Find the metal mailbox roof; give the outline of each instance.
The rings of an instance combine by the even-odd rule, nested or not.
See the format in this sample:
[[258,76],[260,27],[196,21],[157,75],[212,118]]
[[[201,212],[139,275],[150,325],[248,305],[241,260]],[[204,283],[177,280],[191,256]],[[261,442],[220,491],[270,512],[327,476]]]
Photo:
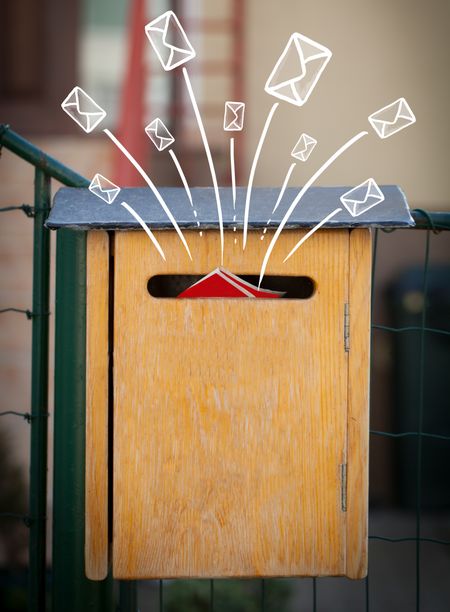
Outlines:
[[[55,195],[54,204],[46,224],[51,229],[59,228],[125,230],[140,229],[139,224],[120,203],[127,202],[143,219],[152,230],[168,230],[173,229],[170,221],[149,188],[123,188],[112,205],[108,205],[86,188],[61,188]],[[367,227],[406,227],[414,225],[404,194],[398,186],[379,186],[386,200],[355,218],[342,206],[339,197],[352,187],[312,187],[304,196],[286,224],[286,229],[314,226],[340,205],[344,208],[323,227],[336,228]],[[201,229],[218,229],[219,225],[214,192],[212,188],[199,187],[191,190],[197,217],[195,217],[184,188],[161,188],[159,191],[182,229],[196,229],[198,219]],[[299,191],[299,187],[287,189],[276,211],[271,214],[281,188],[253,188],[249,217],[249,229],[261,229],[271,219],[269,226],[276,228]],[[224,229],[242,229],[246,188],[237,188],[236,209],[232,209],[232,188],[220,188]]]

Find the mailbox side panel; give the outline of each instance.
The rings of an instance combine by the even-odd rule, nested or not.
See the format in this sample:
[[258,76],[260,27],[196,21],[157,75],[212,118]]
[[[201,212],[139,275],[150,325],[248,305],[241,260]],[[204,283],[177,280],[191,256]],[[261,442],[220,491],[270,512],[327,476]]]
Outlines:
[[361,579],[367,574],[368,537],[368,460],[369,436],[369,389],[370,367],[370,314],[372,245],[371,240],[371,233],[369,229],[357,229],[350,232],[349,301],[349,401],[348,428],[347,511],[347,564],[346,575],[350,578]]
[[87,237],[86,354],[86,453],[85,498],[86,517],[85,528],[85,568],[87,577],[92,580],[103,580],[108,574],[108,369],[109,357],[108,353],[109,267],[109,238],[105,231],[89,231]]
[[[168,260],[164,263],[143,232],[120,232],[115,237],[113,574],[118,578],[337,575],[346,573],[346,514],[342,504],[342,465],[346,460],[347,430],[348,356],[344,344],[344,305],[348,299],[349,231],[328,230],[316,233],[285,265],[283,259],[305,231],[286,232],[274,251],[267,274],[311,276],[317,288],[310,300],[274,300],[240,299],[186,300],[152,298],[147,291],[147,281],[156,274],[207,274],[217,266],[221,248],[217,231],[187,234],[194,258],[191,263],[174,232],[157,233]],[[236,274],[258,274],[266,246],[258,233],[251,233],[245,253],[232,232],[226,234],[225,267]]]

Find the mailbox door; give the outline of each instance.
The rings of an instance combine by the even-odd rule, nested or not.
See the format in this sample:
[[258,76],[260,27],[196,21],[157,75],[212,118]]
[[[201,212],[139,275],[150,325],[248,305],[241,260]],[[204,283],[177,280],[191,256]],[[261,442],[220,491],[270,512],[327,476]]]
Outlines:
[[[352,441],[348,441],[349,391],[349,355],[344,342],[345,316],[351,288],[350,232],[346,230],[319,231],[284,265],[283,259],[304,232],[299,230],[285,232],[273,253],[267,274],[310,276],[315,282],[315,294],[308,300],[262,299],[206,299],[190,300],[153,298],[146,289],[150,277],[160,274],[206,274],[216,267],[220,246],[218,232],[186,232],[194,260],[190,261],[174,232],[159,232],[158,238],[168,256],[164,263],[143,232],[119,232],[115,236],[114,316],[114,394],[113,575],[118,578],[291,576],[361,574],[364,570],[366,524],[364,499],[353,507],[351,496],[365,495],[367,459],[361,428],[367,423],[354,415],[366,413],[367,375],[365,357],[357,360],[363,391],[350,391],[358,409],[353,408]],[[246,250],[234,243],[235,233],[225,233],[225,267],[236,274],[258,274],[267,243],[251,232]],[[347,516],[358,523],[357,536],[348,534]],[[347,484],[348,453],[355,455]],[[368,304],[369,294],[360,298]],[[368,327],[367,316],[361,324]]]

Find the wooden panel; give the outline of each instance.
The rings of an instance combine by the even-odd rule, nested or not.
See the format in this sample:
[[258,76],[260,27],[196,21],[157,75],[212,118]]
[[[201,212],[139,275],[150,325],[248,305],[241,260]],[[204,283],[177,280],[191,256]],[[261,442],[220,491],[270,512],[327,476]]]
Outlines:
[[[190,263],[175,234],[161,231],[157,236],[169,258],[164,264],[143,232],[117,232],[115,246],[114,397],[114,477],[113,574],[119,578],[310,575],[338,575],[346,573],[346,519],[341,504],[341,466],[346,456],[348,354],[344,351],[343,314],[348,295],[349,232],[345,230],[328,230],[316,233],[285,265],[281,261],[304,232],[286,232],[274,251],[266,274],[309,275],[318,283],[315,294],[310,300],[184,300],[151,298],[146,288],[149,277],[162,273],[204,274],[216,267],[220,244],[217,232],[208,232],[201,238],[195,231],[188,234],[195,260]],[[225,267],[238,274],[258,274],[268,239],[261,241],[259,233],[251,233],[245,254],[240,244],[234,245],[234,233],[226,233]]]
[[371,284],[371,235],[369,229],[357,229],[350,232],[350,280],[349,287],[350,321],[349,382],[347,491],[348,498],[347,519],[347,575],[351,578],[362,578],[367,574],[368,516],[368,467],[370,344],[370,306]]
[[101,580],[106,577],[108,570],[108,309],[109,295],[109,239],[107,233],[102,231],[90,231],[87,240],[87,321],[86,344],[86,472],[85,497],[86,511],[85,544],[85,564],[87,577],[93,580]]

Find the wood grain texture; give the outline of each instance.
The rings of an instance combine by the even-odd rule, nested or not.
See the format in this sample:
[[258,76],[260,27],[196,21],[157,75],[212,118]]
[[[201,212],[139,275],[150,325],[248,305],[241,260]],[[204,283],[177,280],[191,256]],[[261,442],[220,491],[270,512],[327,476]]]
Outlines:
[[350,232],[349,294],[350,314],[349,389],[348,416],[348,452],[347,489],[348,500],[347,519],[347,566],[346,573],[348,577],[357,579],[365,577],[367,573],[368,535],[368,457],[369,435],[369,390],[370,368],[370,306],[371,284],[371,234],[369,229],[357,229]]
[[[113,573],[116,578],[343,575],[355,548],[347,544],[346,514],[341,507],[340,465],[346,461],[347,428],[348,356],[344,349],[343,314],[349,291],[349,232],[345,230],[318,231],[285,265],[281,261],[305,232],[286,231],[273,252],[266,274],[307,275],[316,281],[316,292],[310,300],[184,300],[151,298],[146,288],[150,276],[163,273],[206,274],[219,264],[219,233],[186,232],[194,258],[191,263],[174,232],[158,232],[158,239],[169,258],[163,262],[143,232],[118,232],[115,238],[114,400],[114,476]],[[250,233],[246,252],[234,241],[235,233],[225,232],[225,267],[237,274],[258,274],[270,234],[261,242],[259,232]],[[351,472],[350,497],[356,478]],[[362,458],[357,468],[366,469]]]
[[86,517],[85,532],[85,567],[87,578],[94,580],[103,580],[108,572],[108,337],[109,241],[107,233],[102,231],[89,231],[87,239],[87,290],[86,371],[86,451],[85,496]]

